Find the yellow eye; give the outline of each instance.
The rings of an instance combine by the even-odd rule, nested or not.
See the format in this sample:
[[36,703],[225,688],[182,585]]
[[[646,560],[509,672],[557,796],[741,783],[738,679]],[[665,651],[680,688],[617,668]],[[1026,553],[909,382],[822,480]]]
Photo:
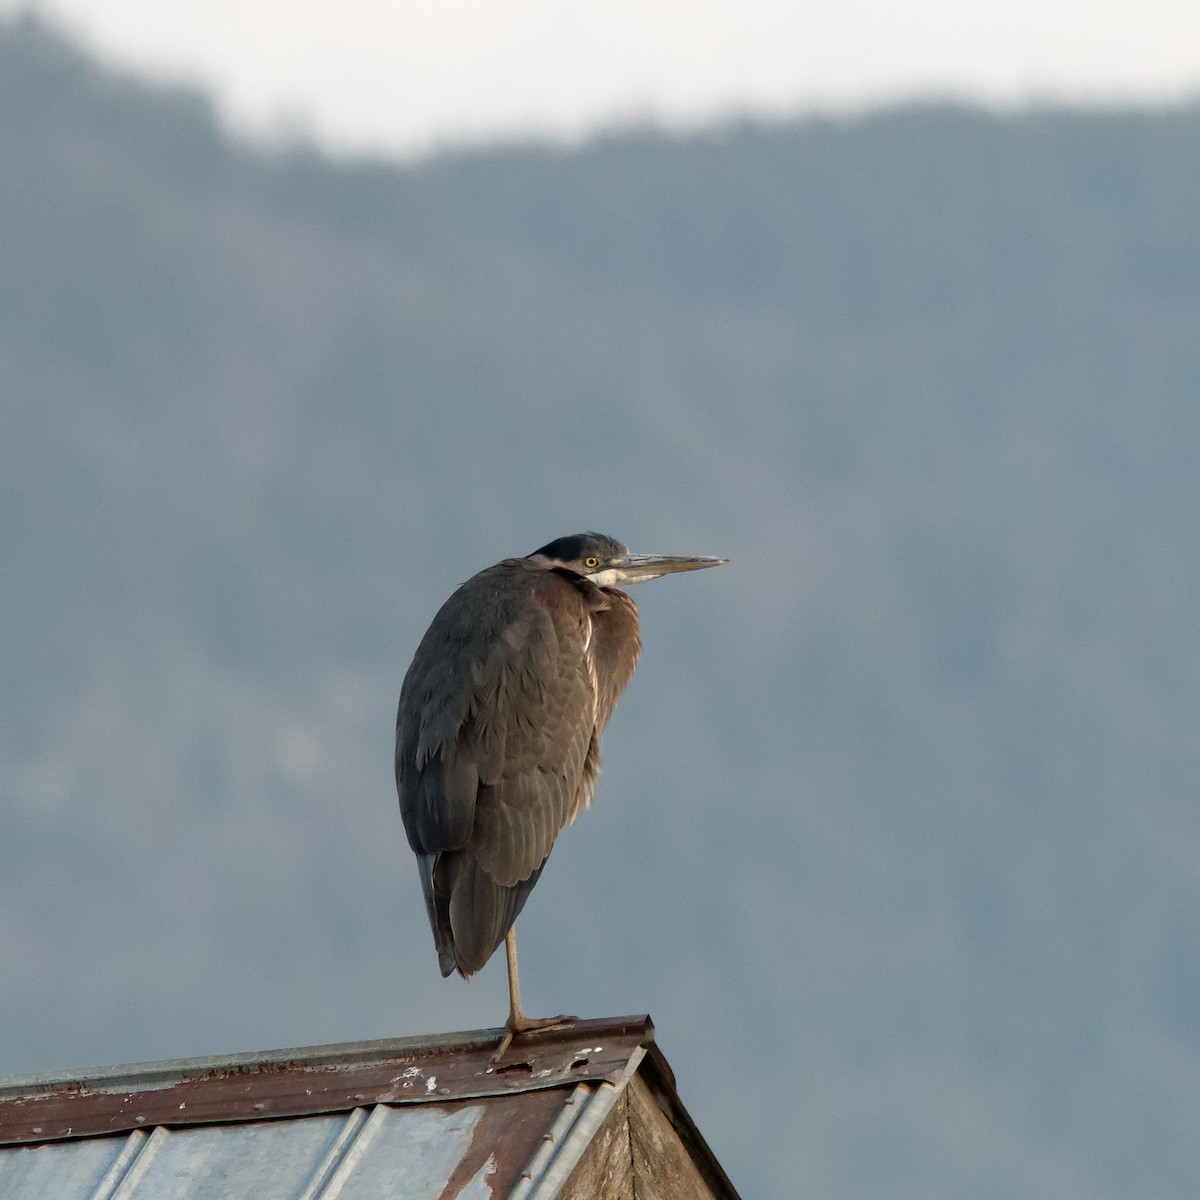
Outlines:
[[589,569],[595,569],[599,564],[599,559],[595,556],[589,556],[584,559],[584,566]]

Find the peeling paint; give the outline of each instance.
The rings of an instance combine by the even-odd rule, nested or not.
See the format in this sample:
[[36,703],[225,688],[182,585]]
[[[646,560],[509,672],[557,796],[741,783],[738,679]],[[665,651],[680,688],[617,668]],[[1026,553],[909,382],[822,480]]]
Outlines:
[[493,1153],[466,1186],[458,1195],[457,1200],[492,1200],[494,1193],[488,1180],[495,1175],[497,1168],[495,1156]]

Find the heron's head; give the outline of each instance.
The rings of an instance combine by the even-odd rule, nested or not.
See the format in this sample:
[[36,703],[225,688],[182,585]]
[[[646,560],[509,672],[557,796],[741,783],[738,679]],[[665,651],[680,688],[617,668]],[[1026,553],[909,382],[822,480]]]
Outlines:
[[670,573],[695,570],[725,564],[728,560],[710,557],[664,556],[631,554],[623,544],[609,536],[592,532],[559,537],[531,554],[530,558],[539,560],[549,567],[564,568],[588,578],[599,587],[619,587],[649,581]]

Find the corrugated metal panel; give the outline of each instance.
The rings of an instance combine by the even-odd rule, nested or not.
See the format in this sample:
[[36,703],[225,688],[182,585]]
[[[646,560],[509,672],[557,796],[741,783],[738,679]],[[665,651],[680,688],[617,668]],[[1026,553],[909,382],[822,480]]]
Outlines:
[[[38,1148],[18,1147],[0,1151],[0,1196],[8,1200],[41,1200],[45,1197],[60,1197],[64,1200],[92,1196],[121,1154],[127,1139],[123,1137],[85,1140],[66,1144],[69,1152],[43,1153]],[[145,1141],[146,1134],[139,1134],[140,1139]]]
[[[495,1032],[449,1038],[412,1039],[6,1080],[0,1079],[0,1200],[404,1200],[486,1200],[510,1195],[516,1200],[552,1200],[561,1190],[630,1079],[646,1070],[695,1156],[712,1158],[675,1095],[669,1068],[656,1049],[648,1017],[580,1023],[520,1043],[498,1069],[488,1060]],[[708,1174],[723,1178],[713,1159]],[[735,1197],[731,1187],[713,1194]]]
[[498,1141],[463,1172],[485,1114],[485,1105],[401,1108],[383,1105],[349,1114],[170,1130],[161,1126],[151,1131],[0,1149],[0,1195],[6,1200],[334,1200],[434,1200],[450,1193],[462,1200],[487,1200],[501,1195],[534,1200],[555,1195],[582,1155],[592,1134],[610,1110],[617,1088],[583,1086],[557,1100],[562,1112],[543,1130],[529,1158],[512,1162],[513,1145]]

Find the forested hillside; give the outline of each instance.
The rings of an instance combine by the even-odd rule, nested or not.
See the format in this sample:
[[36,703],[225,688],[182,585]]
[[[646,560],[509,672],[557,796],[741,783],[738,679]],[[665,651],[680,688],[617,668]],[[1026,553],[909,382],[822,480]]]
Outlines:
[[436,607],[467,574],[561,534],[596,527],[643,551],[727,555],[729,568],[637,589],[647,651],[606,738],[607,767],[593,808],[563,837],[521,921],[523,979],[531,1012],[652,1013],[685,1101],[745,1196],[1120,1199],[1188,1196],[1200,1175],[1200,750],[1200,519],[1200,110],[994,114],[945,106],[911,107],[850,120],[730,125],[685,138],[647,129],[615,132],[574,151],[538,145],[449,153],[414,165],[337,161],[306,147],[267,151],[229,137],[203,97],[110,75],[36,20],[0,24],[0,1024],[0,1072],[498,1025],[505,1005],[501,964],[470,984],[440,979],[389,776],[395,699],[407,661]]

